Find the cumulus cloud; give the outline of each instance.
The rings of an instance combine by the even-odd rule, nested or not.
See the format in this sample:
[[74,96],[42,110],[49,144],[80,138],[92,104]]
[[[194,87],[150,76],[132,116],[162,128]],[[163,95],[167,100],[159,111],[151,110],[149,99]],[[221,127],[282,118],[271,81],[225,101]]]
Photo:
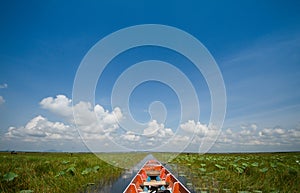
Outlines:
[[203,124],[199,122],[196,123],[194,120],[190,120],[180,125],[180,128],[184,131],[188,133],[194,133],[195,135],[195,142],[200,143],[198,142],[204,139],[207,141],[208,140],[216,140],[220,132],[220,130],[213,125],[211,126],[206,125],[208,124]]
[[[155,120],[150,121],[140,133],[135,133],[131,131],[125,131],[118,123],[119,120],[126,119],[122,113],[121,109],[117,107],[109,111],[99,104],[93,105],[91,103],[82,101],[72,106],[72,100],[64,95],[58,95],[55,97],[48,97],[41,100],[39,104],[44,109],[63,119],[58,121],[52,121],[41,115],[37,116],[30,120],[25,126],[15,127],[9,127],[4,137],[9,140],[12,139],[20,141],[35,142],[39,141],[43,142],[52,140],[61,141],[68,140],[74,142],[81,141],[80,138],[84,139],[85,143],[93,147],[93,150],[104,151],[109,147],[120,145],[130,149],[141,150],[150,150],[159,147],[163,147],[162,151],[177,151],[179,147],[183,147],[189,144],[194,145],[196,151],[205,150],[207,144],[213,144],[224,148],[224,144],[228,147],[235,146],[239,148],[246,146],[261,147],[268,146],[293,145],[300,146],[300,127],[289,129],[285,129],[281,127],[267,128],[261,128],[256,124],[241,125],[240,128],[230,128],[224,129],[221,133],[217,128],[192,120],[182,123],[176,133],[170,128]],[[216,142],[216,136],[219,136]],[[75,121],[73,117],[74,112]]]
[[[111,112],[105,110],[102,106],[97,104],[93,107],[89,102],[84,102],[82,101],[72,107],[72,100],[64,95],[58,95],[55,97],[48,97],[41,100],[40,107],[62,118],[63,122],[52,122],[40,115],[30,120],[25,126],[17,127],[10,127],[5,135],[6,139],[17,138],[24,141],[49,140],[58,139],[66,139],[75,140],[79,139],[78,132],[84,140],[95,139],[103,139],[115,131],[119,127],[118,123],[118,119],[122,119],[123,115],[120,109],[116,108]],[[76,119],[73,119],[73,108],[75,113]]]
[[1,96],[0,97],[0,105],[4,103],[5,103],[5,99]]
[[208,126],[206,124],[202,124],[199,122],[196,123],[194,120],[190,120],[185,123],[181,124],[180,127],[185,131],[189,133],[195,133],[195,135],[199,136],[197,137],[202,137],[206,135],[208,133],[214,130],[209,130]]
[[157,120],[151,120],[142,131],[142,133],[137,133],[130,131],[125,131],[124,133],[120,134],[119,133],[120,137],[116,136],[115,135],[113,140],[117,141],[116,140],[120,139],[117,143],[128,148],[134,149],[137,150],[147,150],[154,149],[163,145],[165,145],[168,143],[168,139],[172,138],[174,136],[174,132],[171,128],[165,127],[165,125],[161,123],[158,123]]
[[[185,138],[188,135],[184,135],[177,139],[177,140],[182,142],[190,140],[190,146],[193,147],[192,151],[202,152],[202,150],[205,150],[206,145],[213,144],[214,146],[213,150],[222,151],[243,151],[247,150],[254,151],[272,151],[281,149],[283,151],[290,149],[290,150],[300,148],[300,127],[290,129],[286,129],[281,127],[265,128],[261,128],[256,124],[241,125],[239,128],[231,128],[223,129],[220,133],[217,129],[213,127],[211,128],[204,124],[190,120],[185,123],[181,124],[181,128],[188,133],[194,133],[195,135],[192,141],[191,139]],[[218,135],[218,138],[213,138]]]
[[42,140],[43,141],[51,139],[73,139],[78,138],[75,128],[60,122],[52,122],[48,120],[42,116],[38,116],[30,120],[25,126],[19,127],[10,127],[7,132],[6,135],[7,138],[17,138],[26,141],[38,141]]
[[[93,106],[91,103],[82,101],[72,106],[72,100],[64,95],[58,95],[55,97],[48,97],[41,100],[39,104],[44,109],[62,118],[62,122],[52,122],[42,116],[38,116],[29,121],[25,126],[19,127],[10,127],[6,135],[7,138],[19,138],[22,140],[33,141],[37,140],[62,139],[71,139],[75,140],[79,139],[78,132],[81,138],[87,143],[93,143],[92,145],[100,148],[107,147],[108,139],[126,146],[134,148],[139,144],[142,149],[147,144],[157,145],[162,143],[163,139],[174,135],[172,129],[164,127],[164,124],[159,123],[155,120],[150,122],[141,134],[136,134],[130,131],[123,131],[118,124],[118,120],[124,119],[123,115],[120,108],[116,107],[111,112],[103,108],[101,105],[97,104]],[[73,112],[75,118],[73,118]]]
[[96,104],[93,108],[90,103],[86,102],[80,102],[77,104],[73,106],[74,110],[75,122],[78,129],[82,137],[87,139],[96,138],[100,138],[104,136],[108,137],[116,131],[119,127],[118,120],[119,120],[123,118],[123,114],[119,108],[115,108],[112,112],[110,112],[106,110],[101,106]]
[[289,129],[285,129],[280,127],[268,128],[260,128],[255,124],[251,124],[249,125],[244,125],[239,129],[233,130],[229,128],[222,132],[217,142],[217,143],[244,146],[244,145],[251,146],[259,145],[264,146],[269,146],[292,145],[300,145],[300,128]]
[[[70,124],[76,125],[81,134],[83,138],[93,138],[91,137],[97,138],[107,133],[112,132],[119,128],[118,124],[118,120],[122,119],[123,116],[121,111],[119,108],[115,108],[112,112],[105,110],[101,105],[97,104],[93,107],[91,103],[82,101],[72,106],[72,100],[68,98],[64,95],[57,95],[55,98],[51,97],[44,98],[40,103],[41,107],[49,111],[66,119],[66,121]],[[74,111],[75,121],[73,115]]]
[[142,138],[138,135],[137,135],[130,131],[128,131],[123,135],[121,137],[122,139],[130,141],[138,141]]
[[[4,89],[8,88],[8,84],[4,83],[5,84],[0,84],[0,89]],[[4,104],[5,102],[5,100],[3,96],[0,96],[0,105]]]
[[144,129],[143,134],[143,135],[147,137],[154,138],[152,137],[161,138],[170,137],[174,135],[173,130],[169,128],[165,128],[164,124],[160,123],[162,124],[157,123],[157,121],[155,120],[153,120],[148,123],[148,127]]
[[72,109],[71,103],[72,103],[71,99],[68,99],[66,96],[62,95],[57,95],[56,98],[50,97],[44,98],[40,103],[40,104],[42,108],[50,111],[53,113],[69,118],[71,117],[73,112]]
[[8,84],[4,83],[5,84],[0,84],[0,89],[3,89],[8,88]]
[[[193,121],[195,120],[190,120],[180,125],[180,128],[187,133],[190,133],[190,137],[189,135],[184,135],[189,137],[190,144],[193,148],[192,152],[193,151],[195,151],[203,153],[207,152],[215,143],[219,135],[221,130],[212,124],[210,125],[205,124],[198,122]],[[193,134],[193,138],[191,138],[191,134]]]

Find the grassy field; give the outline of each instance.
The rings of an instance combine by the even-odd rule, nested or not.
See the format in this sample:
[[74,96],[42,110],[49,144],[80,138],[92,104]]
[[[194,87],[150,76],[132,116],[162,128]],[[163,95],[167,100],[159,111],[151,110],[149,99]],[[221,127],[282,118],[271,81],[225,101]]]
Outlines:
[[[174,171],[177,171],[179,176],[184,177],[187,181],[187,187],[193,189],[197,192],[237,192],[242,193],[251,192],[255,193],[266,192],[280,193],[279,192],[293,193],[300,192],[300,153],[260,153],[258,154],[207,154],[203,155],[195,154],[181,154],[173,160],[170,163]],[[154,156],[163,158],[163,155],[155,154]]]
[[[100,159],[93,154],[85,153],[20,153],[16,154],[4,153],[0,153],[0,177],[2,178],[0,182],[0,192],[47,192],[51,193],[60,192],[89,192],[115,180],[119,177],[124,170],[110,165]],[[144,154],[125,153],[123,154],[103,154],[103,157],[108,156],[112,159],[115,157],[117,161],[121,156],[123,159],[123,163],[126,162],[128,166],[133,166],[146,155]]]
[[[168,153],[154,153],[153,155],[161,161],[170,164],[175,175],[177,174],[181,179],[185,179],[187,187],[198,192],[237,192],[242,193],[251,192],[255,193],[264,192],[300,192],[300,153],[279,153],[247,154],[207,154],[203,155],[195,154],[181,154],[172,160],[168,160],[172,155]],[[85,153],[18,153],[17,155],[8,153],[0,153],[0,192],[84,192],[92,192],[98,188],[112,182],[119,177],[124,170],[108,164],[97,157],[93,154]],[[120,153],[118,154],[101,154],[101,157],[107,160],[116,160],[114,164],[131,167],[138,163],[141,159],[145,157],[147,153]]]

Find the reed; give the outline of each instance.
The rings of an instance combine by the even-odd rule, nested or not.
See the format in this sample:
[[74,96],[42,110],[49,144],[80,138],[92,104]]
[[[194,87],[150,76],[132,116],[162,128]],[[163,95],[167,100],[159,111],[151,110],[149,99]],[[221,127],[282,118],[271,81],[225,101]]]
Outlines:
[[[107,184],[112,182],[120,176],[124,169],[113,166],[103,161],[93,154],[89,153],[19,153],[15,154],[7,153],[0,153],[0,192],[49,192],[53,193],[60,192],[92,192]],[[117,161],[120,159],[124,160],[129,166],[133,166],[145,155],[141,154],[107,154],[104,156],[113,156],[109,158],[111,159],[115,158]]]

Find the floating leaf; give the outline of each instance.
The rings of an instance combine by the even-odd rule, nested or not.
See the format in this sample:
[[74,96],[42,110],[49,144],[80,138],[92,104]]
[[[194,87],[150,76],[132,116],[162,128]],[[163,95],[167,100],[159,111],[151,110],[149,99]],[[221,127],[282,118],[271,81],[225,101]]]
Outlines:
[[95,172],[99,171],[100,167],[101,166],[96,165],[98,166],[94,166],[93,169],[94,173]]
[[251,166],[256,167],[258,167],[259,164],[256,162],[255,162],[251,164]]
[[92,170],[92,168],[88,168],[84,169],[81,173],[83,175],[85,175],[91,172]]
[[12,172],[9,172],[3,175],[3,180],[6,181],[10,181],[14,180],[14,178],[18,177],[18,175]]
[[224,169],[226,168],[218,164],[215,164],[216,167],[220,169]]
[[70,161],[66,161],[64,159],[61,163],[65,165],[69,163],[70,163]]
[[204,168],[200,168],[198,169],[202,172],[206,172],[206,169]]
[[70,167],[65,171],[73,175],[75,175],[75,171],[76,171],[75,167]]
[[65,172],[64,171],[60,171],[55,177],[57,177],[65,175]]
[[35,191],[31,190],[22,190],[18,193],[33,193]]
[[235,168],[238,173],[243,173],[244,171],[242,168],[238,167]]
[[269,169],[265,167],[265,168],[260,169],[259,171],[263,173],[267,172],[268,170]]

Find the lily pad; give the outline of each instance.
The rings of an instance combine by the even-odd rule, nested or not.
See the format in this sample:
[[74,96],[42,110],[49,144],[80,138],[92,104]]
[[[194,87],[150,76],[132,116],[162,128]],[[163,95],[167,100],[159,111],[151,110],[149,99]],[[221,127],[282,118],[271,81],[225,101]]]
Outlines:
[[22,190],[18,193],[33,193],[35,191],[31,190]]
[[215,164],[215,166],[219,169],[224,169],[226,168],[218,164]]
[[268,170],[269,169],[265,167],[265,168],[260,169],[259,171],[263,173],[267,172]]
[[206,169],[204,168],[200,168],[198,169],[202,172],[206,172]]
[[65,175],[65,172],[64,171],[60,171],[55,177],[57,177]]
[[258,167],[259,164],[256,162],[255,162],[251,164],[251,166],[256,167]]
[[63,160],[61,163],[65,165],[66,164],[70,163],[70,161]]
[[92,170],[92,168],[88,168],[84,169],[81,173],[83,175],[85,175],[91,172]]
[[76,171],[75,167],[70,167],[65,171],[73,175],[75,175],[75,171]]
[[95,172],[99,171],[100,167],[101,166],[96,165],[98,166],[94,166],[93,169],[94,173]]
[[3,180],[9,182],[7,181],[12,181],[13,180],[17,177],[19,176],[13,172],[9,172],[3,175]]
[[244,171],[242,168],[238,167],[235,168],[238,173],[243,173]]

